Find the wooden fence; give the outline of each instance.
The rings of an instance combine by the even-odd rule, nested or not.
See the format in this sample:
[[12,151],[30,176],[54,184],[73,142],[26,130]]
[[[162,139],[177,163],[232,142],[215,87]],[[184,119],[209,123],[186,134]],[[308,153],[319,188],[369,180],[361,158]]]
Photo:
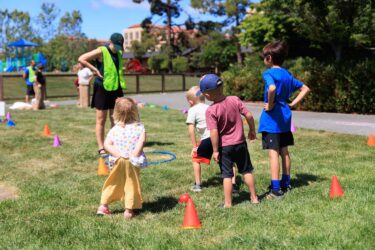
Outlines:
[[[126,94],[150,93],[180,91],[185,91],[194,85],[198,84],[199,75],[195,74],[124,74],[127,85]],[[77,75],[73,73],[43,73],[47,80],[47,98],[55,98],[76,97],[78,94],[74,88],[73,82]],[[24,79],[22,77],[22,73],[0,73],[0,100],[10,100],[23,99],[26,88]]]

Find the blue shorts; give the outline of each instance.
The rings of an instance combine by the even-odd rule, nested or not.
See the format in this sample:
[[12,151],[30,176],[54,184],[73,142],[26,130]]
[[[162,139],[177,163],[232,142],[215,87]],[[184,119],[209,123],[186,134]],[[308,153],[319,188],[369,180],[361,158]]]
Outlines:
[[233,169],[233,163],[236,163],[237,168],[239,173],[243,174],[252,172],[254,168],[251,162],[250,156],[248,151],[246,142],[244,142],[239,144],[226,146],[219,148],[219,164],[221,172],[221,178],[231,178],[234,176]]

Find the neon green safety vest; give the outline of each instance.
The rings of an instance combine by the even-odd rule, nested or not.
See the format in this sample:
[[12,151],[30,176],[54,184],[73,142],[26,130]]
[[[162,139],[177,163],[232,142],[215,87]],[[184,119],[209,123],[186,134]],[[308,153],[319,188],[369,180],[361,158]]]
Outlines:
[[118,82],[120,82],[120,85],[122,89],[126,89],[126,83],[124,79],[123,70],[123,66],[122,51],[118,51],[117,53],[119,64],[119,68],[117,73],[116,67],[108,50],[106,46],[102,46],[98,48],[100,48],[102,52],[103,58],[104,67],[103,82],[104,89],[107,91],[114,91],[118,89]]
[[35,72],[33,68],[34,67],[29,66],[28,68],[27,66],[28,72],[28,81],[31,82],[35,82]]

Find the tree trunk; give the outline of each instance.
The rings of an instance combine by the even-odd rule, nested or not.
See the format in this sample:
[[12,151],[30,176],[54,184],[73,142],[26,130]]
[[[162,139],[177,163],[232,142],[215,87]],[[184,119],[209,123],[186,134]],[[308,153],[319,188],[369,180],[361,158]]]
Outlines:
[[167,26],[168,30],[167,35],[168,55],[168,72],[171,73],[172,73],[172,63],[171,59],[172,55],[171,56],[173,49],[172,51],[171,40],[171,31],[172,33],[171,24],[171,5],[170,0],[168,0],[167,3]]
[[241,50],[241,45],[239,41],[238,36],[240,34],[240,30],[238,28],[240,24],[240,20],[238,14],[236,14],[236,25],[234,34],[235,38],[236,53],[237,57],[237,63],[242,65],[243,61]]

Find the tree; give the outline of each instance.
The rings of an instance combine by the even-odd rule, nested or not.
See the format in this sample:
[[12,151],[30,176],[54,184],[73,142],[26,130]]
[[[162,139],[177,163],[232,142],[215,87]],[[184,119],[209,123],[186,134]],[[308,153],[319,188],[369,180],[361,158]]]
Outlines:
[[86,36],[81,31],[81,26],[83,21],[82,18],[81,14],[79,10],[73,10],[72,13],[67,12],[61,17],[58,28],[58,32],[60,35],[63,34],[69,36],[82,37]]
[[241,31],[239,28],[239,26],[245,17],[247,13],[247,9],[250,5],[250,1],[248,0],[191,0],[192,7],[203,11],[203,13],[209,13],[215,16],[226,16],[226,18],[223,22],[223,26],[231,26],[231,30],[233,34],[233,42],[235,43],[237,59],[238,63],[242,64],[243,60],[241,50],[241,46],[238,37]]
[[26,12],[15,10],[11,12],[7,10],[0,10],[0,40],[2,48],[5,52],[5,56],[10,56],[11,52],[10,48],[6,46],[9,43],[22,38],[30,40],[33,40],[36,36],[34,33],[30,23],[30,16],[28,12]]
[[[171,60],[173,55],[172,40],[172,24],[173,26],[172,19],[180,17],[181,9],[179,2],[182,0],[167,0],[164,2],[161,0],[147,0],[150,4],[150,8],[151,16],[144,19],[142,23],[142,27],[146,28],[150,27],[152,22],[151,20],[154,15],[157,15],[165,18],[164,22],[167,26],[166,37],[167,45],[169,48],[165,51],[168,51],[168,68],[169,72],[172,72],[172,62]],[[145,0],[133,0],[134,3],[140,3]]]
[[50,40],[51,38],[55,36],[56,32],[56,25],[55,23],[56,19],[60,13],[60,9],[56,7],[55,3],[42,3],[41,8],[41,12],[37,17],[37,23],[40,25],[40,29],[39,33],[42,34],[42,38],[46,41]]
[[305,44],[305,48],[309,50],[313,48],[332,53],[337,63],[341,62],[344,52],[348,52],[352,49],[357,47],[363,49],[374,50],[375,14],[375,6],[371,0],[356,1],[354,0],[326,0],[322,1],[306,0],[287,0],[283,1],[273,0],[263,0],[262,2],[253,6],[256,11],[243,22],[242,26],[241,43],[246,44],[251,43],[255,48],[259,48],[269,41],[282,39],[287,41],[291,47],[295,48]]
[[210,33],[210,40],[205,43],[202,47],[200,52],[194,54],[194,61],[202,68],[210,68],[214,69],[215,73],[218,73],[222,71],[227,69],[232,62],[236,60],[236,48],[232,40],[225,38],[223,34],[216,32],[212,32],[214,33]]

